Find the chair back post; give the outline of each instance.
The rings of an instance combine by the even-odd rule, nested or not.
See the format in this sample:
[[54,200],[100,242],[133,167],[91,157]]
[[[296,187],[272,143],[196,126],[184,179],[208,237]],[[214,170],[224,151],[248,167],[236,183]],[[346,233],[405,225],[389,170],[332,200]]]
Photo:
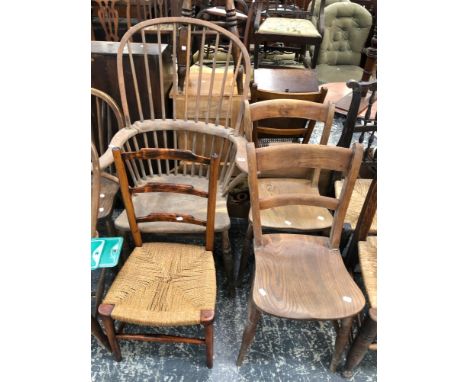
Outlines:
[[347,169],[342,190],[339,199],[339,206],[335,212],[332,226],[330,234],[330,248],[335,249],[339,248],[342,230],[344,221],[356,180],[358,176],[363,156],[363,148],[361,144],[354,143],[351,149],[353,154],[350,163],[349,168]]
[[99,211],[100,189],[100,176],[99,157],[95,146],[92,142],[91,145],[92,172],[91,206],[91,237],[97,237],[97,230],[96,230]]
[[252,213],[252,221],[254,241],[254,247],[260,247],[262,244],[262,232],[260,214],[259,196],[258,189],[258,172],[256,158],[256,149],[254,143],[250,141],[247,146],[248,175],[248,180],[250,196],[251,207]]
[[220,161],[220,157],[215,153],[211,155],[211,159],[209,169],[209,178],[208,195],[207,218],[205,240],[206,251],[213,251],[214,247],[215,224],[216,208],[216,202],[217,186],[219,170]]

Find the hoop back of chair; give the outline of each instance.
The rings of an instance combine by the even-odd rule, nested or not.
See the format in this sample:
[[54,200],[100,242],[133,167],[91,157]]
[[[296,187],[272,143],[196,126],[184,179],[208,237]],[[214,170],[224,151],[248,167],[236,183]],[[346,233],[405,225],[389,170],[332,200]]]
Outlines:
[[[164,149],[150,149],[146,148],[135,152],[128,152],[122,153],[120,148],[116,147],[113,152],[116,167],[120,182],[121,190],[123,199],[127,213],[130,227],[136,246],[142,246],[142,241],[141,234],[138,227],[138,223],[161,221],[180,223],[186,223],[200,225],[206,227],[206,249],[212,252],[214,244],[214,229],[216,202],[217,184],[219,165],[219,158],[215,153],[210,158],[193,154],[192,152],[186,150]],[[143,160],[184,160],[209,165],[209,172],[210,170],[208,191],[200,190],[196,189],[192,186],[185,184],[177,184],[153,182],[148,183],[142,186],[134,187],[130,187],[128,181],[124,163],[137,158]],[[150,212],[145,216],[136,216],[132,199],[132,195],[148,192],[168,192],[192,195],[207,198],[207,220],[198,219],[190,215],[184,214],[161,212]]]
[[[338,249],[344,220],[356,179],[358,175],[363,153],[362,145],[355,143],[351,149],[320,145],[305,145],[289,144],[260,148],[256,149],[253,143],[249,143],[247,150],[249,173],[249,185],[251,200],[254,240],[256,246],[262,246],[261,210],[286,205],[306,205],[322,207],[335,211],[330,236],[329,248]],[[280,170],[288,167],[309,168],[317,168],[342,172],[345,176],[345,181],[339,198],[333,198],[320,195],[290,193],[271,197],[260,198],[258,188],[258,173],[262,171]]]
[[[136,121],[161,119],[165,121],[189,120],[202,121],[226,127],[234,127],[239,133],[243,110],[243,100],[247,99],[251,72],[249,54],[239,38],[225,29],[206,21],[184,17],[171,17],[147,20],[132,27],[122,38],[117,55],[118,78],[125,124],[128,128]],[[202,53],[196,63],[192,61],[194,51],[204,52],[204,46],[209,43],[216,52],[222,44],[226,44],[228,60],[218,67],[215,53],[212,59],[206,59]],[[135,66],[135,55],[141,56],[143,63],[138,71]],[[236,80],[243,71],[242,89],[236,85]],[[142,43],[130,43],[135,35],[141,38]],[[159,86],[156,86],[155,77],[159,77]],[[166,103],[167,98],[172,100],[172,105]]]

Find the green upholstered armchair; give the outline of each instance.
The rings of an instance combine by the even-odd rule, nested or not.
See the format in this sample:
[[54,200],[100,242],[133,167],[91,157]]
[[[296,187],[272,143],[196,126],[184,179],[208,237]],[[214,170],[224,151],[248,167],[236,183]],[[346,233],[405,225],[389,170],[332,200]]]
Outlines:
[[[318,22],[320,8],[321,0],[316,0],[312,14],[311,19],[312,23],[317,27],[317,20]],[[325,2],[324,6],[327,7],[327,6],[337,2],[350,2],[350,0],[325,0]],[[308,5],[307,11],[311,11],[312,6],[313,2],[311,0]]]
[[349,2],[338,2],[325,7],[323,20],[324,26],[323,40],[319,52],[318,57],[317,74],[319,83],[338,82],[344,82],[352,79],[357,80],[361,79],[363,72],[363,68],[359,67],[364,46],[368,37],[372,24],[372,16],[365,8],[355,3]]

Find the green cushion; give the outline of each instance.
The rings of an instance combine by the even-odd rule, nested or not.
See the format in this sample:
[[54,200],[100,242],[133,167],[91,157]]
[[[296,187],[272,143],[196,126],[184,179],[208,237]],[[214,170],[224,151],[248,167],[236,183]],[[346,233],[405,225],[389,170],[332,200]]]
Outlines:
[[304,19],[295,19],[283,17],[268,17],[260,26],[258,32],[262,34],[277,34],[293,36],[314,37],[320,37],[320,35],[316,28],[310,20]]
[[[320,6],[321,0],[316,0],[313,13],[311,19],[312,23],[316,26],[317,26],[317,22]],[[351,0],[325,0],[325,7],[331,4],[338,2],[348,2]],[[312,6],[312,1],[310,1],[308,5],[307,11],[310,11]]]
[[349,2],[339,2],[327,6],[324,10],[324,21],[325,27],[324,34],[318,57],[318,64],[339,65],[359,65],[361,58],[361,53],[367,39],[372,23],[372,16],[365,8],[355,3]]
[[358,81],[360,81],[362,77],[363,71],[362,67],[351,65],[340,65],[334,66],[323,64],[316,66],[317,77],[319,84],[322,84],[332,82],[345,82],[352,79]]

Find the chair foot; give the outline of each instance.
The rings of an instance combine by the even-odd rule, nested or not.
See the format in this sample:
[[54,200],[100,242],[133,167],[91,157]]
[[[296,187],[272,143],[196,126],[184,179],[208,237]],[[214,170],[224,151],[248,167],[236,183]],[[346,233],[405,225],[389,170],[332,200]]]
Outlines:
[[236,364],[239,368],[242,364],[248,349],[250,346],[254,338],[257,325],[261,316],[261,312],[258,310],[253,302],[251,295],[250,294],[249,301],[249,306],[248,319],[243,333],[243,337]]
[[229,236],[229,231],[227,230],[222,232],[222,246],[223,262],[225,270],[227,277],[229,294],[230,298],[235,296],[234,273],[233,260],[231,246]]
[[92,334],[98,341],[101,345],[102,345],[110,352],[112,351],[109,344],[108,340],[103,331],[99,323],[96,318],[92,315],[91,316],[91,330]]
[[246,233],[241,255],[239,269],[236,282],[236,283],[238,287],[241,283],[248,264],[248,259],[250,254],[251,248],[251,243],[253,235],[253,227],[251,222],[249,222],[248,228]]
[[330,365],[330,371],[335,372],[339,362],[340,362],[342,356],[347,343],[353,320],[354,317],[348,317],[341,320],[341,326],[337,334],[335,344],[335,348]]
[[118,341],[116,337],[114,322],[111,316],[112,311],[115,305],[101,304],[98,310],[103,322],[106,333],[115,361],[119,362],[122,360],[120,347]]
[[213,324],[214,316],[214,311],[201,311],[201,322],[204,326],[205,337],[206,353],[206,365],[210,370],[213,366],[214,342],[214,328]]

